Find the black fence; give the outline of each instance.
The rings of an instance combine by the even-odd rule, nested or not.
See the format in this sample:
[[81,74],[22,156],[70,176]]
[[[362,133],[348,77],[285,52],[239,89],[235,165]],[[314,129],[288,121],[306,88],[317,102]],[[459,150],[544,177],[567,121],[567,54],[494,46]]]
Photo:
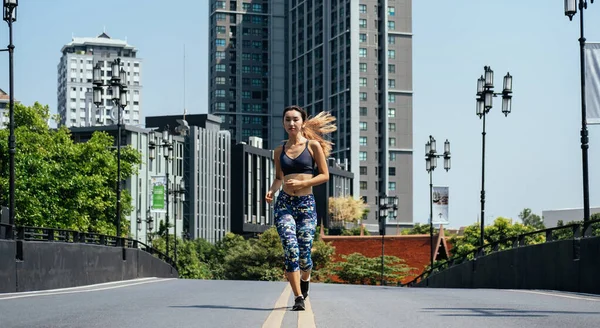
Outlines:
[[[140,249],[164,261],[177,270],[177,266],[174,260],[163,253],[144,243],[133,239],[94,233],[82,232],[72,230],[51,228],[23,226],[18,226],[12,230],[11,225],[4,223],[0,223],[0,239],[23,241],[36,241],[53,242],[76,243],[128,248],[131,249]],[[16,259],[18,260],[23,258],[22,248],[21,244],[17,244]]]
[[[594,237],[593,228],[593,224],[600,224],[600,219],[577,223],[551,228],[530,232],[488,243],[473,250],[463,255],[453,256],[447,260],[431,267],[409,282],[400,286],[413,287],[434,274],[456,266],[491,254],[526,246],[543,244],[561,240],[573,240],[573,256],[577,258],[579,251],[579,245],[578,241],[584,238]],[[541,235],[545,240],[538,243],[537,239]]]

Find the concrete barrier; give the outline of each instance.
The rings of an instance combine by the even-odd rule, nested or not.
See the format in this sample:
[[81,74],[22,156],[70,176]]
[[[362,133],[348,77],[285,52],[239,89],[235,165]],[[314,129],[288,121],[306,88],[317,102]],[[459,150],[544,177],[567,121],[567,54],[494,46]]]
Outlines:
[[[176,270],[165,262],[140,249],[114,247],[97,245],[72,243],[0,240],[0,293],[30,291],[63,288],[146,277],[177,278],[178,274]],[[15,259],[18,247],[22,247],[22,255],[20,259]]]
[[600,281],[596,278],[600,268],[600,237],[582,239],[557,241],[541,244],[520,247],[490,254],[449,268],[422,280],[414,286],[421,287],[448,288],[481,288],[504,289],[541,289],[600,294]]

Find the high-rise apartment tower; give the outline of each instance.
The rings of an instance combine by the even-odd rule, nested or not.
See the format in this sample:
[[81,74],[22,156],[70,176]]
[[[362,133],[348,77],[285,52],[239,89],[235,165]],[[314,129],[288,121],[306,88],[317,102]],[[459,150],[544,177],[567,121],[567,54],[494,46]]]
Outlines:
[[92,101],[92,82],[93,68],[99,61],[101,69],[101,74],[104,84],[109,84],[112,76],[111,63],[118,57],[123,64],[123,68],[127,73],[128,104],[122,114],[123,124],[139,125],[141,116],[142,88],[141,78],[142,72],[142,59],[137,57],[137,49],[123,40],[111,39],[105,32],[96,37],[73,38],[71,42],[63,46],[61,58],[57,68],[58,72],[57,110],[60,117],[59,125],[70,127],[97,126],[116,124],[116,111],[113,111],[113,103],[108,88],[104,88],[102,100],[102,104],[98,108]]
[[396,196],[400,199],[397,220],[387,219],[387,233],[395,233],[397,228],[411,226],[413,221],[413,200],[412,79],[412,0],[290,0],[287,10],[287,37],[289,78],[287,82],[288,98],[287,103],[304,106],[310,114],[324,110],[331,111],[338,121],[338,131],[331,136],[335,145],[331,156],[341,160],[348,159],[351,172],[355,172],[354,195],[358,194],[366,200],[370,209],[367,220],[363,222],[372,233],[378,231],[378,202],[381,195]]
[[285,104],[285,73],[286,69],[285,52],[285,0],[254,0],[250,1],[210,0],[210,45],[209,84],[210,88],[209,103],[210,113],[220,116],[222,120],[222,127],[230,131],[232,140],[248,142],[250,135],[264,139],[264,148],[274,148],[284,137],[284,130],[282,126],[282,114]]

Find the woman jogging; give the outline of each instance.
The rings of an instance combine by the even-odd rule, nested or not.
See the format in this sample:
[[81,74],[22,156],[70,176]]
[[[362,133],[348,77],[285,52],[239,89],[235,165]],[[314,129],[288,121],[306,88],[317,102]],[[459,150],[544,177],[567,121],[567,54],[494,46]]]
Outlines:
[[[322,112],[308,120],[305,110],[298,106],[291,106],[284,109],[283,116],[283,125],[290,138],[275,149],[274,156],[276,175],[271,187],[265,197],[268,204],[272,202],[274,193],[278,191],[283,184],[283,189],[279,193],[274,205],[275,224],[283,245],[286,276],[294,293],[295,301],[292,310],[301,311],[305,309],[304,301],[308,296],[309,283],[312,266],[311,251],[317,220],[315,201],[312,191],[312,187],[329,181],[329,174],[326,160],[330,153],[332,143],[325,140],[323,136],[336,130],[335,118],[328,113]],[[319,170],[315,176],[315,165]]]

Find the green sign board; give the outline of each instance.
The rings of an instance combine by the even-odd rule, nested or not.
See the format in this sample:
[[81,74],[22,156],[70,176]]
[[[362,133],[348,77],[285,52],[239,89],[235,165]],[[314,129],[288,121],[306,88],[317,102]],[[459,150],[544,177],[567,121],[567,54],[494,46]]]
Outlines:
[[151,179],[151,198],[150,196],[151,203],[151,212],[157,213],[158,212],[166,212],[166,178],[163,176],[153,176]]
[[155,185],[153,186],[152,197],[152,208],[158,210],[166,209],[165,208],[165,186],[163,185]]

